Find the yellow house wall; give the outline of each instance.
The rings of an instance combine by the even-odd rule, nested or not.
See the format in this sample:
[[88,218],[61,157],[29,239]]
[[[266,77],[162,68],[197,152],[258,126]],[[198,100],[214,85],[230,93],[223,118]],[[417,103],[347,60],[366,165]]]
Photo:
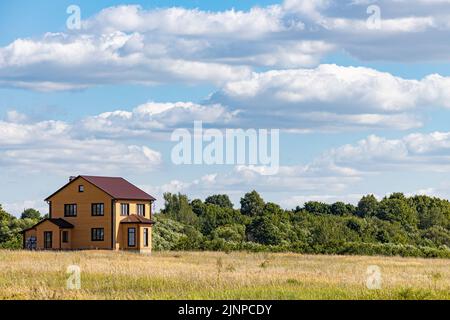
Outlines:
[[[62,230],[60,235],[61,239],[61,249],[65,250],[69,250],[72,249],[71,240],[72,229],[64,229]],[[66,243],[62,242],[62,233],[63,231],[67,231],[68,233],[68,242]]]
[[35,229],[35,231],[31,232],[27,231],[25,235],[27,237],[31,235],[33,232],[36,237],[37,242],[36,245],[36,249],[39,250],[43,250],[44,248],[44,232],[48,231],[53,233],[52,238],[52,249],[59,250],[60,248],[60,231],[59,227],[52,223],[48,221],[46,221],[38,225]]
[[[142,225],[140,229],[140,251],[142,252],[146,252],[150,253],[151,252],[152,244],[152,225]],[[144,229],[147,228],[148,228],[148,247],[145,247],[144,244]]]
[[[111,204],[112,198],[103,191],[82,178],[78,178],[77,180],[70,184],[50,198],[52,211],[51,214],[52,218],[62,218],[74,225],[70,233],[71,243],[71,249],[111,249],[112,230],[111,227],[112,220],[111,213]],[[64,217],[64,204],[77,204],[77,217]],[[91,241],[91,228],[104,228],[104,241]],[[91,211],[91,205],[94,203],[104,203],[104,216],[92,216]],[[84,192],[78,192],[79,185],[84,185]]]
[[30,229],[32,230],[27,230],[24,235],[26,240],[28,238],[31,237],[36,237],[36,230],[34,229]]
[[[139,250],[140,238],[139,229],[140,229],[138,224],[123,224],[122,227],[123,233],[122,231],[121,244],[121,248],[127,250]],[[132,247],[128,247],[128,229],[131,228],[135,228],[136,230],[136,246]]]
[[[145,204],[145,218],[151,219],[152,215],[150,202],[141,201],[137,201],[117,200],[115,203],[115,229],[116,235],[115,248],[118,249],[124,248],[128,249],[127,242],[127,231],[121,228],[120,222],[128,216],[121,216],[121,204],[129,204],[129,215],[137,214],[137,204]],[[126,223],[125,226],[129,226]]]
[[[121,224],[121,230],[122,230],[120,239],[121,243],[120,248],[126,250],[133,250],[150,253],[151,251],[152,237],[151,239],[152,231],[152,225],[132,224]],[[136,228],[136,246],[132,247],[128,247],[128,228]],[[148,227],[149,237],[149,246],[144,248],[144,229]]]

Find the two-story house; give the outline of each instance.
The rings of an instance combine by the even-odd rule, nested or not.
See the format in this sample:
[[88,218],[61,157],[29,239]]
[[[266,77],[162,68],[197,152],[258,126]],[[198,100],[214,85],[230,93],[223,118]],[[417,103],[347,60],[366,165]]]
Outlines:
[[95,249],[118,250],[132,250],[142,252],[151,252],[152,228],[154,224],[152,220],[152,204],[156,199],[122,178],[116,177],[81,176],[71,177],[69,182],[44,200],[49,204],[49,218],[41,221],[32,227],[23,231],[23,244],[25,249],[50,250],[74,250]]

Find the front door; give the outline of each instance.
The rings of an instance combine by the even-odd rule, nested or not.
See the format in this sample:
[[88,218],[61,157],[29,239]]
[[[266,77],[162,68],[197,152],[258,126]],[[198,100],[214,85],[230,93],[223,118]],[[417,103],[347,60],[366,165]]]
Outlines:
[[52,232],[48,231],[44,232],[44,249],[52,249]]

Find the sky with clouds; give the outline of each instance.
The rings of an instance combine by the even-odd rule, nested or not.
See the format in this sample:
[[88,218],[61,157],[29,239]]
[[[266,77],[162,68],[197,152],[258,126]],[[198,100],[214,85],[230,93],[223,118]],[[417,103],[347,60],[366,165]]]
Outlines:
[[[166,191],[187,193],[190,198],[202,198],[213,193],[228,193],[236,205],[244,193],[256,188],[266,200],[277,202],[288,208],[303,204],[306,200],[355,202],[364,194],[373,193],[380,197],[392,192],[420,193],[450,198],[450,41],[450,0],[360,0],[210,1],[119,1],[115,0],[87,1],[18,0],[0,2],[0,169],[3,182],[0,188],[0,204],[16,216],[25,208],[36,207],[46,213],[44,198],[66,182],[69,176],[81,174],[123,176],[156,197],[159,208],[163,204],[162,195]],[[175,144],[169,137],[176,128],[192,128],[194,121],[202,121],[207,128],[280,129],[280,169],[276,175],[265,175],[262,167],[247,165],[174,165],[171,160],[171,151]],[[80,28],[67,28],[67,8],[73,4],[79,6],[81,15]]]

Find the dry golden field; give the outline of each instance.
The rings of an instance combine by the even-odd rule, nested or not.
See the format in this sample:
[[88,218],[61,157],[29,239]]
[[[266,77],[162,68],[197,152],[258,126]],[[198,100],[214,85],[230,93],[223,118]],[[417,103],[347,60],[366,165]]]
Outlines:
[[[42,252],[0,251],[0,299],[450,299],[450,260],[383,257],[303,255],[286,253],[251,253],[237,252],[233,253],[207,252],[159,252],[149,256],[127,253],[119,253],[106,251],[76,252]],[[65,285],[69,276],[66,272],[69,265],[78,265],[81,269],[81,290],[68,290]],[[381,289],[371,291],[366,287],[367,269],[371,265],[377,265],[381,271]]]

